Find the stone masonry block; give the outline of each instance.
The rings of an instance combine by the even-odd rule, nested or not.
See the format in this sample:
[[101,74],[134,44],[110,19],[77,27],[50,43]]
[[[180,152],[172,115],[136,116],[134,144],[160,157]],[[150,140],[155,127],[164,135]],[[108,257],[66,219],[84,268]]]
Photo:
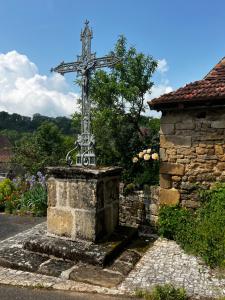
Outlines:
[[105,195],[104,193],[105,199],[105,205],[108,205],[106,204],[111,203],[116,200],[119,199],[119,183],[118,178],[112,178],[110,179],[106,179],[105,182],[105,190],[104,188]]
[[48,182],[49,190],[49,208],[47,216],[48,228],[48,232],[63,237],[67,237],[72,240],[81,239],[94,242],[99,239],[112,233],[118,224],[119,212],[118,202],[119,200],[119,179],[122,169],[117,167],[89,168],[72,166],[74,167],[51,167],[47,168],[48,175],[50,175]]
[[178,122],[182,121],[182,115],[180,114],[175,113],[177,112],[166,112],[166,114],[162,115],[161,120],[161,124],[176,124]]
[[171,176],[172,175],[164,174],[160,174],[160,187],[163,188],[168,189],[172,187]]
[[171,135],[160,135],[160,147],[165,148],[170,148],[175,146],[190,147],[191,147],[192,143],[192,139],[191,136],[187,136]]
[[52,207],[56,206],[56,180],[53,178],[49,178],[47,183],[48,197],[48,207]]
[[177,205],[179,202],[180,198],[180,194],[178,190],[173,188],[171,189],[166,189],[160,188],[160,192],[159,195],[160,195],[159,199],[160,201],[160,205]]
[[215,145],[215,154],[218,155],[223,155],[224,153],[222,145]]
[[65,237],[71,237],[72,234],[74,221],[73,216],[70,211],[59,210],[59,209],[50,207],[49,209],[48,207],[48,212],[47,224],[48,232],[52,234],[59,235]]
[[191,130],[195,129],[195,123],[192,121],[186,122],[186,120],[182,120],[184,121],[176,124],[176,129],[181,130]]
[[160,166],[160,174],[166,174],[175,175],[179,175],[177,176],[182,175],[180,176],[184,175],[184,165],[180,164],[164,162],[162,162]]
[[97,231],[96,233],[96,214],[93,212],[86,210],[75,210],[75,223],[76,233],[76,237],[85,240],[96,241],[98,233]]
[[174,124],[161,124],[160,131],[161,134],[174,134],[174,128],[175,128]]
[[61,206],[66,207],[67,205],[67,195],[68,191],[67,186],[67,182],[64,180],[56,180],[56,194],[57,202],[57,206]]
[[160,160],[163,161],[167,161],[168,159],[168,155],[167,157],[166,150],[164,148],[160,148]]
[[92,182],[83,180],[78,180],[80,181],[72,181],[68,183],[68,192],[69,206],[73,208],[86,209],[92,209],[96,207],[97,200],[96,193],[96,182]]
[[225,120],[220,120],[218,121],[212,121],[211,124],[212,129],[213,128],[217,128],[218,129],[223,128],[221,129],[225,128]]

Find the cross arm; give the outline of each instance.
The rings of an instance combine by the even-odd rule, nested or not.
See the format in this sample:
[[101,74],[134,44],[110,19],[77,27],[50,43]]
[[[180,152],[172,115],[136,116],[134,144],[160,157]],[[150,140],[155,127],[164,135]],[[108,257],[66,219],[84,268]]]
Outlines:
[[103,57],[95,59],[95,68],[109,67],[113,67],[115,64],[120,62],[120,59],[115,56],[107,56]]
[[61,63],[56,67],[55,68],[51,68],[51,72],[57,72],[61,74],[62,75],[66,74],[64,73],[72,72],[76,72],[77,70],[77,68],[79,64],[79,62],[65,63],[64,62],[64,61]]

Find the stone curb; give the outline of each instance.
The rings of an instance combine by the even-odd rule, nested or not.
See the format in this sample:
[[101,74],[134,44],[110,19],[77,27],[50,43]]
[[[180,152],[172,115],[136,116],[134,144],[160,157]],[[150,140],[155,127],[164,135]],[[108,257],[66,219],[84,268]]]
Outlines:
[[69,280],[64,280],[61,278],[57,278],[49,276],[38,274],[22,271],[15,270],[7,268],[0,267],[0,284],[25,287],[42,288],[58,290],[67,291],[81,292],[90,293],[96,293],[110,295],[125,295],[132,296],[132,293],[128,293],[115,288],[106,288],[92,285],[80,282],[77,282]]

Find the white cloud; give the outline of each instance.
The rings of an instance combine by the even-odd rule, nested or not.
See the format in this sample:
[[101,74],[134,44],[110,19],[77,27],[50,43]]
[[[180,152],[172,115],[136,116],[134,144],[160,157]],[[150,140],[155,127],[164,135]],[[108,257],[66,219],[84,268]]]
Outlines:
[[77,103],[78,95],[74,93],[70,92],[70,87],[63,76],[54,73],[49,76],[41,75],[38,72],[38,68],[34,63],[30,61],[28,57],[15,51],[12,51],[5,54],[0,54],[0,111],[4,110],[10,113],[18,113],[24,115],[31,116],[35,113],[51,116],[69,116],[76,110],[78,110],[78,105]]
[[[151,94],[147,93],[145,96],[146,102],[152,99],[157,98],[162,95],[166,93],[172,92],[173,90],[172,86],[169,84],[169,80],[167,79],[167,75],[166,73],[169,69],[168,63],[167,63],[166,59],[162,58],[164,59],[158,60],[158,65],[155,76],[158,79],[155,83],[151,89]],[[155,117],[160,117],[161,115],[161,113],[149,109],[149,106],[147,110],[146,108],[146,115],[152,116]]]
[[165,81],[163,81],[159,84],[153,86],[151,90],[151,94],[149,96],[149,100],[156,98],[162,95],[173,91],[173,89],[169,84],[167,80]]
[[163,73],[167,72],[169,69],[166,59],[160,59],[162,60],[158,60],[158,64],[157,69],[158,72]]

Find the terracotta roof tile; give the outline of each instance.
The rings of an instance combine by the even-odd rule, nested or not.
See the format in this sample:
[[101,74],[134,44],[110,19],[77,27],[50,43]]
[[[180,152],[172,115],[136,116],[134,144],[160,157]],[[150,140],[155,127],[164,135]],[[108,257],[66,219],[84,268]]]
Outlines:
[[159,109],[169,105],[169,104],[180,103],[191,103],[200,102],[206,100],[224,100],[225,104],[225,56],[202,80],[196,81],[189,84],[175,91],[163,95],[148,102],[149,106],[154,109]]

